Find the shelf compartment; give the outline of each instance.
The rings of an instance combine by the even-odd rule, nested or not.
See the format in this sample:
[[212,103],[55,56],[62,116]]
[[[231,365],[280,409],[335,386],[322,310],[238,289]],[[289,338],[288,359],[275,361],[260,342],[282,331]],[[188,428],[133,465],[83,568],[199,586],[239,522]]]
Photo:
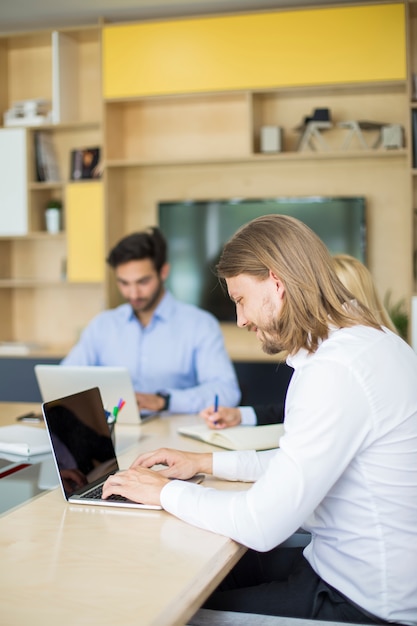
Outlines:
[[53,86],[52,90],[53,104],[53,123],[89,121],[97,111],[101,113],[101,57],[101,30],[97,28],[57,31],[52,32],[52,72]]
[[17,101],[42,98],[50,102],[51,108],[51,116],[54,123],[63,122],[81,122],[91,120],[97,112],[101,113],[101,29],[97,27],[82,28],[43,32],[32,34],[18,34],[5,37],[0,40],[0,66],[3,76],[2,85],[5,89],[0,99],[1,124],[4,112]]
[[1,49],[5,71],[7,88],[4,107],[1,113],[1,123],[3,123],[3,114],[6,109],[10,108],[15,101],[41,98],[52,101],[52,44],[50,32],[40,33],[10,36],[3,40]]
[[63,277],[65,267],[66,251],[66,243],[63,237],[50,235],[42,237],[6,239],[0,239],[0,284],[6,287],[13,286],[24,286],[26,282],[42,284],[46,282],[60,282]]
[[30,151],[29,161],[31,166],[30,173],[30,189],[46,189],[46,185],[57,185],[56,181],[37,182],[36,169],[35,146],[35,132],[47,133],[50,137],[59,172],[59,183],[63,184],[71,180],[71,152],[75,150],[102,146],[102,134],[100,124],[91,122],[87,123],[65,125],[49,126],[30,131],[31,140],[29,142]]
[[[278,126],[282,128],[283,140],[283,153],[288,154],[296,151],[302,134],[302,130],[296,130],[304,121],[305,117],[311,116],[315,109],[328,108],[333,127],[328,130],[322,131],[322,135],[331,153],[336,155],[362,151],[357,138],[353,138],[347,149],[341,149],[348,130],[337,126],[339,122],[364,120],[386,124],[399,124],[406,128],[407,116],[407,93],[405,83],[388,83],[383,85],[346,86],[342,88],[329,88],[312,91],[311,89],[258,92],[253,94],[252,106],[253,114],[253,141],[252,148],[255,153],[260,153],[260,134],[262,126]],[[371,147],[379,136],[379,131],[363,131],[364,140]],[[303,151],[322,155],[327,150],[321,149],[316,151]],[[377,151],[369,150],[373,155]]]
[[248,93],[209,95],[208,97],[192,96],[141,100],[109,103],[107,107],[106,124],[106,138],[107,152],[106,157],[109,161],[116,160],[152,162],[164,162],[190,159],[236,157],[249,155],[249,120]]
[[69,287],[66,282],[52,282],[39,285],[34,289],[31,285],[17,289],[0,289],[0,341],[12,341],[34,343],[47,346],[56,345],[64,345],[71,346],[77,339],[83,329],[94,316],[102,310],[104,299],[103,286],[95,284],[73,285]]
[[[44,232],[46,235],[45,211],[48,204],[51,200],[56,199],[63,202],[63,184],[58,184],[38,183],[36,187],[29,189],[29,232],[31,233]],[[61,220],[61,230],[65,230],[65,208],[63,206]],[[45,184],[45,187],[40,186]]]

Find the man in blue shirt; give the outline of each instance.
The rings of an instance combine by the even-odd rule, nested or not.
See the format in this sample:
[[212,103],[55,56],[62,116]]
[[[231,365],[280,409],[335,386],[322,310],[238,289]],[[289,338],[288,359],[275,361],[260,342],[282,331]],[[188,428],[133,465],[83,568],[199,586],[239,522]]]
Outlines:
[[226,351],[220,325],[211,314],[192,305],[180,302],[167,291],[164,284],[169,274],[166,242],[160,230],[155,227],[142,232],[135,233],[123,238],[110,252],[107,262],[114,270],[119,291],[127,303],[98,314],[84,330],[79,341],[63,361],[61,365],[125,366],[130,372],[139,407],[146,411],[198,412],[213,401],[216,394],[223,405],[235,406],[240,401],[240,391],[235,371]]

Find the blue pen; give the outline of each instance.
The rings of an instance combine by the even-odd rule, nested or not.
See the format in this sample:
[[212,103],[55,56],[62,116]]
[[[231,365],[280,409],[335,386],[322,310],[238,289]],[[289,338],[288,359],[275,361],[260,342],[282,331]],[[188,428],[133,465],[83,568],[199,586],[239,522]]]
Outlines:
[[[218,410],[219,402],[219,397],[217,393],[214,398],[214,412],[215,414]],[[217,421],[213,421],[214,425],[217,425],[218,423]]]

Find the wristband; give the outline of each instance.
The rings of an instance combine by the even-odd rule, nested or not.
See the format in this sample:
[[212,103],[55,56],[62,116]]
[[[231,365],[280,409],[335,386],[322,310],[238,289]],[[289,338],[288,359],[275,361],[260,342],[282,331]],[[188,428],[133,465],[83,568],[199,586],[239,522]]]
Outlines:
[[164,410],[168,410],[170,401],[170,394],[169,394],[162,392],[156,392],[156,395],[160,397],[164,400],[164,404],[161,410],[166,411]]

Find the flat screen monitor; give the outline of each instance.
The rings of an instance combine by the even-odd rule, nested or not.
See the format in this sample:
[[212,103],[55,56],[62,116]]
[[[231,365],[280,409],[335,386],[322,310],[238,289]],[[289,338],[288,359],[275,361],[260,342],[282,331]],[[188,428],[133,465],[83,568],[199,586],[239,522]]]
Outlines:
[[244,199],[160,202],[158,206],[159,224],[168,242],[171,271],[166,285],[178,299],[197,305],[211,312],[221,321],[236,321],[235,308],[224,291],[215,275],[215,268],[225,242],[244,224],[262,215],[279,213],[292,216],[306,223],[323,241],[332,254],[343,253],[350,254],[366,264],[366,209],[364,197],[282,197],[265,199]]

